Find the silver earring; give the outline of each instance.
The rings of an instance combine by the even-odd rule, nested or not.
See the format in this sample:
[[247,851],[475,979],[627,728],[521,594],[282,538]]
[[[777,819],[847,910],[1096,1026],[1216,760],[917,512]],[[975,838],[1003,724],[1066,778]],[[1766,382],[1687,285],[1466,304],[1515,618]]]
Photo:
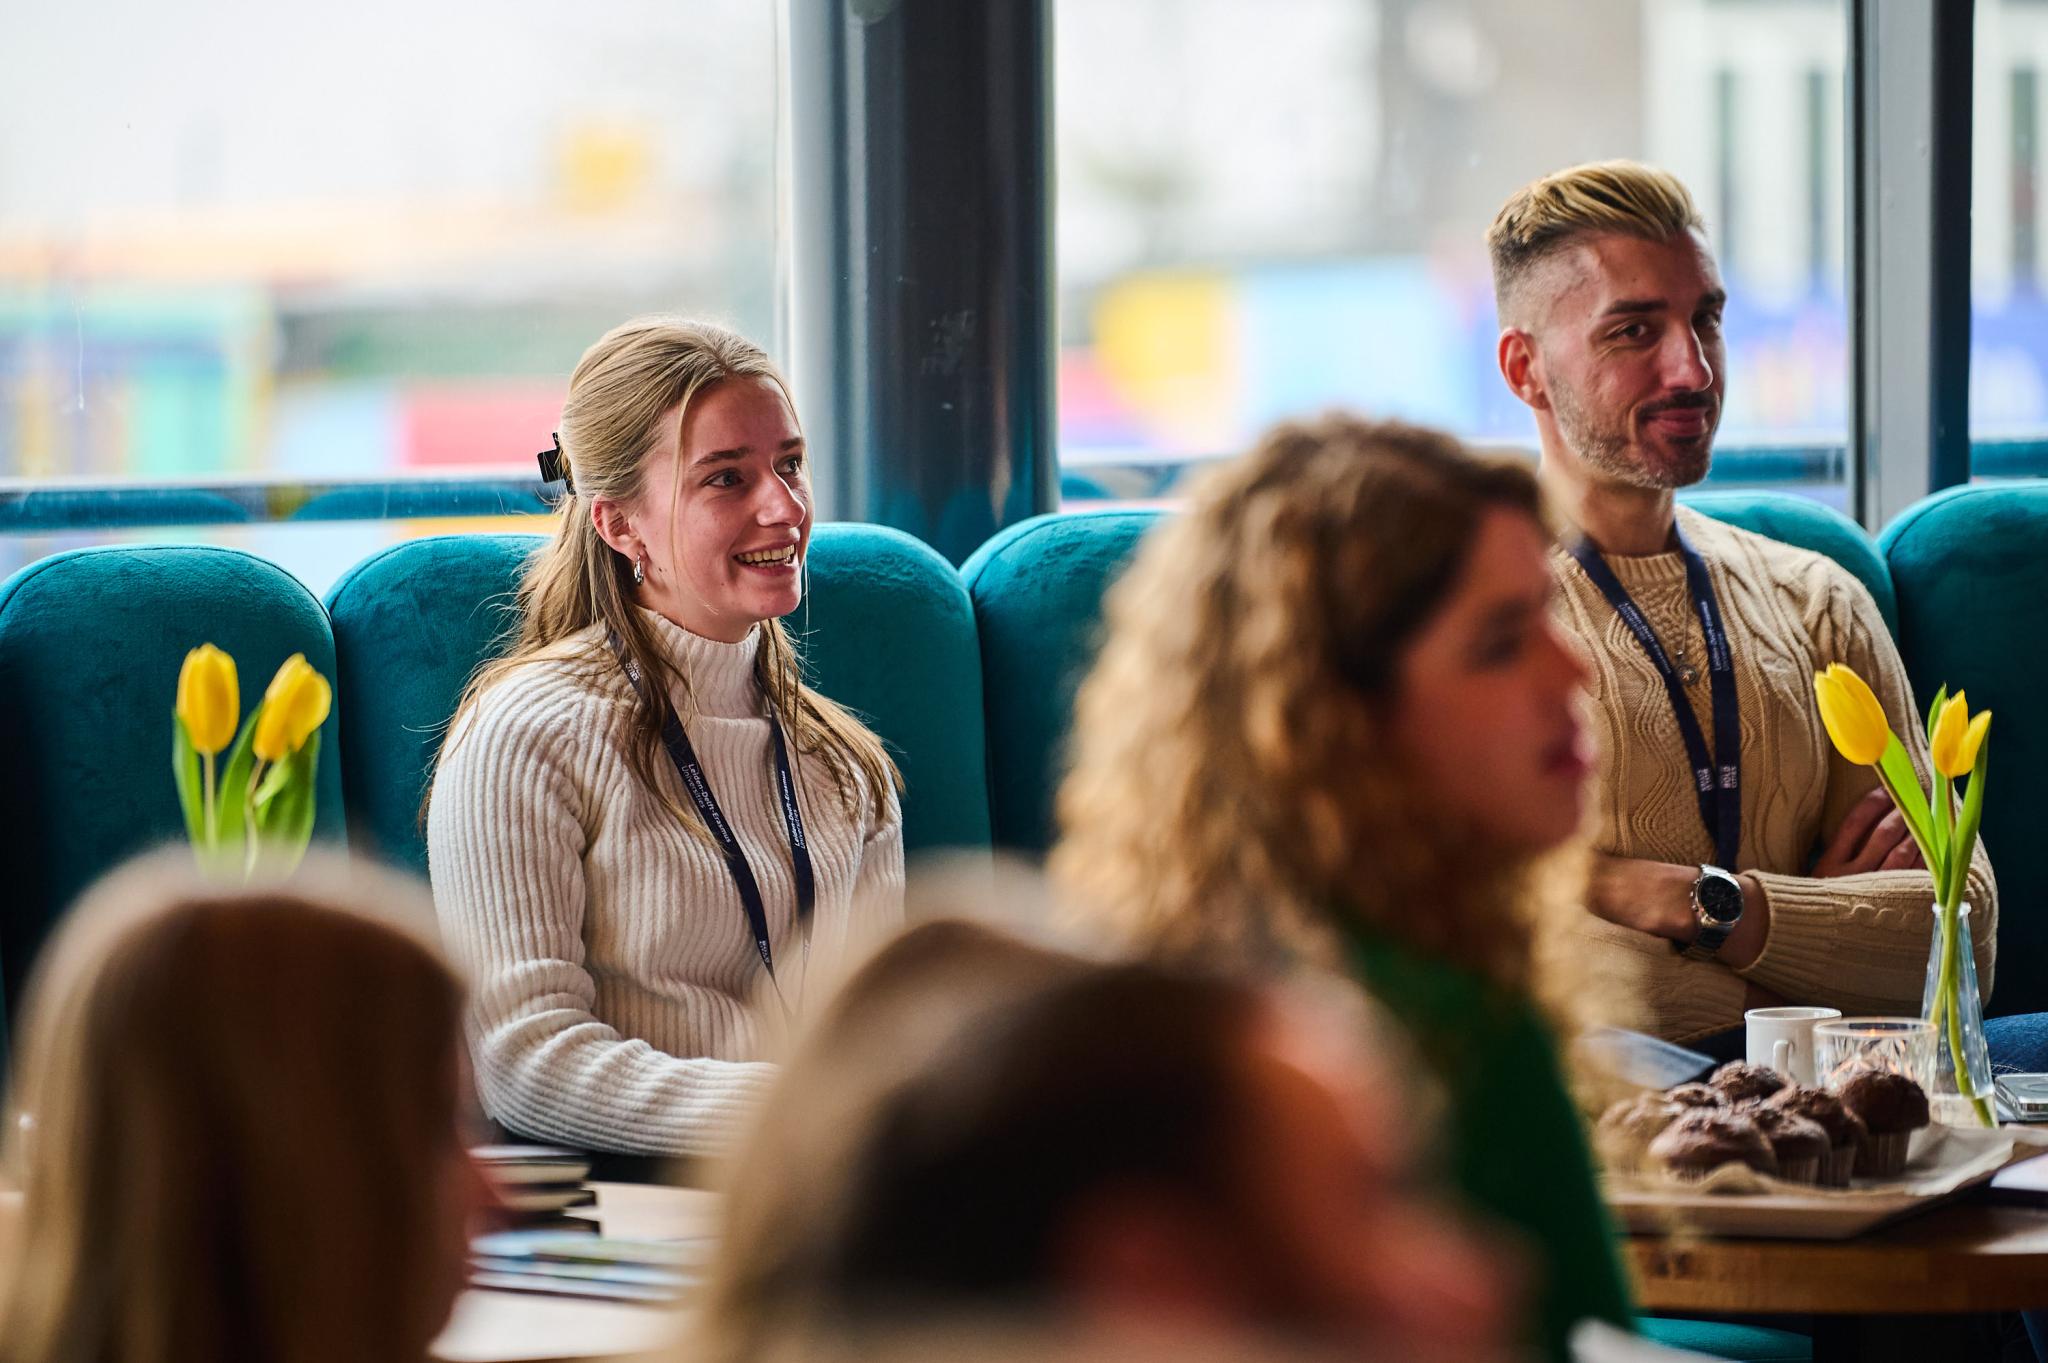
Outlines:
[[633,562],[632,581],[637,586],[643,584],[645,579],[644,560],[636,556]]

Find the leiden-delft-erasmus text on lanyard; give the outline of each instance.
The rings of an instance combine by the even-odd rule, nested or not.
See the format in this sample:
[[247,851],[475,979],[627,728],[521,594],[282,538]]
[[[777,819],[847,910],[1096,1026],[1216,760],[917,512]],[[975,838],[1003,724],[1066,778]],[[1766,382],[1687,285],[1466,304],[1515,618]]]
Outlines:
[[1716,866],[1732,872],[1737,868],[1740,832],[1739,700],[1736,691],[1731,652],[1706,564],[1679,528],[1673,526],[1677,547],[1684,564],[1688,588],[1701,624],[1707,653],[1715,743],[1711,753],[1676,669],[1643,613],[1594,547],[1581,536],[1570,547],[1571,553],[1633,634],[1661,677],[1691,763],[1701,818],[1716,847]]
[[[718,845],[738,895],[760,960],[787,1013],[790,1008],[777,980],[764,900],[757,879],[732,827],[720,807],[674,707],[670,706],[663,726],[662,741],[698,813]],[[790,841],[797,902],[796,917],[807,967],[816,897],[815,879],[784,735],[778,719],[771,712],[768,717],[773,741],[778,801]],[[633,687],[644,695],[642,675],[615,635],[610,644]]]

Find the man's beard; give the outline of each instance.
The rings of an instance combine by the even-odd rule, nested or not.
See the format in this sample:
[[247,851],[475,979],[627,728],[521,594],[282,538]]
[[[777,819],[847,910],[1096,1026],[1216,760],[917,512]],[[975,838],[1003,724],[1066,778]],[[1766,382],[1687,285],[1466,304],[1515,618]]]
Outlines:
[[1703,480],[1711,464],[1713,435],[1718,424],[1713,398],[1706,395],[1666,400],[1643,410],[1645,418],[1661,410],[1703,408],[1710,413],[1709,425],[1697,441],[1662,445],[1672,458],[1656,458],[1630,438],[1627,412],[1616,421],[1601,423],[1583,406],[1570,386],[1554,382],[1549,386],[1552,406],[1567,446],[1591,469],[1609,480],[1628,486],[1660,491],[1693,485]]

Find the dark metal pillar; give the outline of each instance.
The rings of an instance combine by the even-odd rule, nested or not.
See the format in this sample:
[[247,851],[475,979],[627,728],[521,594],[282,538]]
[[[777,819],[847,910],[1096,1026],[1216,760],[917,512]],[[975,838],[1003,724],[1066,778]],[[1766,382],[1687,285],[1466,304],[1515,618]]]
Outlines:
[[821,513],[893,525],[923,538],[957,564],[1000,527],[1056,506],[1054,307],[1051,238],[1051,0],[788,0],[792,178],[792,343],[794,379],[818,460]]
[[1851,450],[1857,472],[1855,507],[1862,524],[1875,531],[1928,492],[1969,480],[1970,236],[1974,0],[1849,0],[1851,82],[1849,86],[1852,378]]

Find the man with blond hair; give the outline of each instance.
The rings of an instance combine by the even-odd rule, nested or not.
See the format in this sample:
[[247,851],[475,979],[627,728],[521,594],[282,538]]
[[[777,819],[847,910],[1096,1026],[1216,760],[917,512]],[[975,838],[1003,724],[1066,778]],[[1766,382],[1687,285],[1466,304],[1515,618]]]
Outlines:
[[[1744,1008],[1783,1002],[1832,1006],[1849,1013],[1918,1013],[1930,937],[1932,880],[1870,771],[1835,754],[1818,716],[1811,677],[1832,662],[1848,663],[1870,683],[1923,772],[1929,760],[1905,671],[1876,605],[1861,584],[1831,560],[1716,521],[1675,502],[1674,491],[1706,477],[1725,390],[1724,290],[1692,197],[1672,174],[1621,160],[1575,167],[1538,179],[1509,197],[1488,233],[1499,316],[1498,364],[1506,384],[1532,410],[1541,440],[1540,473],[1566,529],[1556,556],[1561,615],[1585,652],[1604,753],[1586,931],[1617,968],[1641,979],[1647,1027],[1668,1038],[1738,1055]],[[1968,879],[1979,979],[1991,989],[1997,908],[1991,868],[1980,847]]]

